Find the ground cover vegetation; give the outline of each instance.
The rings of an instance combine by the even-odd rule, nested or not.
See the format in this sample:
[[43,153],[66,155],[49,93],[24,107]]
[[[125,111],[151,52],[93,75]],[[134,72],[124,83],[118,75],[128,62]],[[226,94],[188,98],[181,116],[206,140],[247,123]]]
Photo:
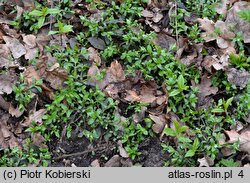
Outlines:
[[250,160],[250,36],[250,2],[233,0],[197,0],[193,1],[171,0],[114,0],[56,0],[52,1],[10,0],[0,2],[0,166],[93,166],[97,167],[122,166],[215,166],[222,167],[249,166]]

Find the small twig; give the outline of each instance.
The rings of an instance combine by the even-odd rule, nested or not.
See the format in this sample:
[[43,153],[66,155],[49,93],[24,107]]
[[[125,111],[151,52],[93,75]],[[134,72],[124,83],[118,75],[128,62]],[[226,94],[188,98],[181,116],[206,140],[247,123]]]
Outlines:
[[[75,156],[79,156],[85,154],[87,154],[93,151],[98,151],[106,149],[108,147],[106,146],[102,146],[100,147],[94,148],[80,152],[69,154],[65,154],[56,158],[54,158],[54,160],[58,160],[63,159],[69,157]],[[109,146],[108,148],[116,147],[114,145],[113,146]]]

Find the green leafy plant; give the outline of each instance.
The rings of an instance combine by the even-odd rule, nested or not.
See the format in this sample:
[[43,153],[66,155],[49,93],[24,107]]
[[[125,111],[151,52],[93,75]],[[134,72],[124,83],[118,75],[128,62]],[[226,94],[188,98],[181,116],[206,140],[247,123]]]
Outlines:
[[49,35],[54,34],[65,34],[71,32],[73,32],[72,26],[73,27],[72,25],[67,25],[63,24],[59,19],[57,22],[58,31],[51,31],[53,30],[49,31]]
[[3,167],[20,167],[24,166],[26,167],[29,165],[43,166],[46,167],[49,165],[48,163],[51,158],[51,156],[48,150],[48,149],[37,148],[33,148],[31,144],[31,140],[30,139],[26,139],[26,144],[25,144],[23,149],[21,151],[18,147],[3,149],[5,150],[0,150],[0,154],[3,153],[3,155],[0,155],[1,156],[0,161],[0,166]]
[[246,57],[245,55],[241,53],[242,54],[237,55],[233,54],[230,54],[230,64],[235,67],[241,69],[249,70],[250,68],[250,57]]
[[232,97],[230,98],[225,101],[224,99],[220,99],[218,102],[218,107],[217,107],[211,110],[213,111],[210,112],[217,113],[224,113],[228,114],[228,107],[231,105],[234,98]]
[[24,75],[22,74],[20,74],[20,79],[14,87],[13,85],[13,90],[15,95],[15,99],[19,104],[19,109],[22,111],[26,110],[27,105],[31,100],[33,98],[32,95],[32,91],[40,93],[42,90],[40,86],[41,86],[42,82],[42,80],[33,80],[33,82],[29,87],[28,85],[24,80]]
[[43,7],[39,10],[36,9],[32,11],[29,14],[29,16],[33,16],[38,18],[37,20],[37,24],[36,28],[39,29],[42,27],[45,21],[46,16],[49,15],[53,15],[58,14],[62,11],[56,8],[51,8]]
[[238,12],[239,17],[248,21],[249,23],[250,21],[250,10],[248,9],[244,10],[242,10]]

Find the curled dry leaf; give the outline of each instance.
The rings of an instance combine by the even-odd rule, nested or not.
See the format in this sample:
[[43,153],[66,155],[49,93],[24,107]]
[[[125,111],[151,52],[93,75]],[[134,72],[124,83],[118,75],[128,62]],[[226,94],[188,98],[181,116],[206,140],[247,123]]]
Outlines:
[[123,98],[127,101],[132,102],[139,102],[140,101],[140,97],[138,95],[136,91],[131,90],[127,90],[126,92],[127,94],[125,98]]
[[227,71],[227,73],[228,81],[232,84],[240,87],[241,89],[246,87],[247,84],[250,78],[250,73],[244,70],[238,70],[234,68],[232,68]]
[[[41,78],[40,76],[33,66],[28,66],[26,70],[24,72],[24,78],[25,82],[29,85],[27,86],[31,86],[32,85],[34,80],[37,81],[35,80],[40,80]],[[41,88],[45,91],[50,93],[51,96],[52,94],[52,90],[46,86],[46,85],[42,83],[41,86]]]
[[107,72],[111,74],[114,78],[114,82],[121,81],[123,81],[125,79],[125,75],[122,67],[120,63],[116,60],[112,62],[110,67],[109,67]]
[[216,39],[216,36],[214,32],[214,22],[211,20],[210,20],[206,17],[202,19],[200,18],[198,18],[197,21],[201,24],[200,27],[201,29],[205,31],[205,33],[204,31],[201,35],[204,39],[207,42],[212,41]]
[[26,50],[24,46],[20,43],[18,39],[7,36],[3,36],[3,38],[6,44],[9,48],[11,52],[13,57],[16,59],[17,59],[26,54]]
[[[203,44],[196,44],[192,46],[191,47],[186,44],[184,44],[184,46],[182,42],[182,48],[181,46],[177,52],[177,58],[179,58],[181,62],[182,63],[188,66],[192,65],[193,64],[197,64],[195,65],[199,66],[203,58],[203,57],[201,53],[203,48]],[[187,55],[186,55],[181,58],[181,55],[186,52],[189,54]]]

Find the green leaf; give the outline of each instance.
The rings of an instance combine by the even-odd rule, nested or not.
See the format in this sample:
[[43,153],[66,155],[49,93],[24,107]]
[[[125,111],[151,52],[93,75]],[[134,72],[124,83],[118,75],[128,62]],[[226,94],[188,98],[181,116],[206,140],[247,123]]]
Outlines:
[[197,137],[194,141],[194,143],[192,147],[192,150],[196,151],[198,148],[200,144],[199,140],[198,139]]
[[224,112],[224,109],[218,108],[213,109],[211,112],[216,113],[220,113]]
[[59,33],[59,31],[49,31],[48,35],[51,35]]
[[30,12],[29,15],[32,16],[43,16],[43,12],[38,10],[34,10]]
[[174,90],[170,92],[169,95],[170,97],[178,95],[180,92],[179,90]]
[[38,29],[39,29],[43,26],[45,19],[45,17],[40,17],[38,20],[37,27],[38,25]]
[[233,97],[229,98],[226,102],[226,108],[230,107],[228,106],[231,105],[232,102],[234,98],[235,97]]
[[178,137],[178,141],[184,143],[189,143],[193,141],[188,138],[183,136],[179,136],[181,137]]
[[58,14],[62,11],[56,8],[49,8],[48,10],[47,8],[46,14]]
[[181,133],[187,130],[188,128],[188,126],[182,126],[181,128],[180,126],[179,133]]
[[195,153],[191,148],[185,155],[185,157],[192,157],[196,154]]
[[57,20],[57,25],[60,31],[63,27],[63,23],[59,20]]
[[178,78],[178,83],[177,81],[178,85],[178,88],[182,90],[185,89],[185,80],[183,76],[184,75],[180,75]]
[[173,123],[174,123],[175,131],[178,133],[180,133],[180,125],[178,121],[176,120],[174,120]]
[[169,136],[176,136],[176,133],[173,129],[169,128],[165,128],[164,131],[165,134]]
[[61,31],[59,32],[64,33],[73,32],[72,26],[73,27],[72,25],[64,25],[62,29],[58,31]]

